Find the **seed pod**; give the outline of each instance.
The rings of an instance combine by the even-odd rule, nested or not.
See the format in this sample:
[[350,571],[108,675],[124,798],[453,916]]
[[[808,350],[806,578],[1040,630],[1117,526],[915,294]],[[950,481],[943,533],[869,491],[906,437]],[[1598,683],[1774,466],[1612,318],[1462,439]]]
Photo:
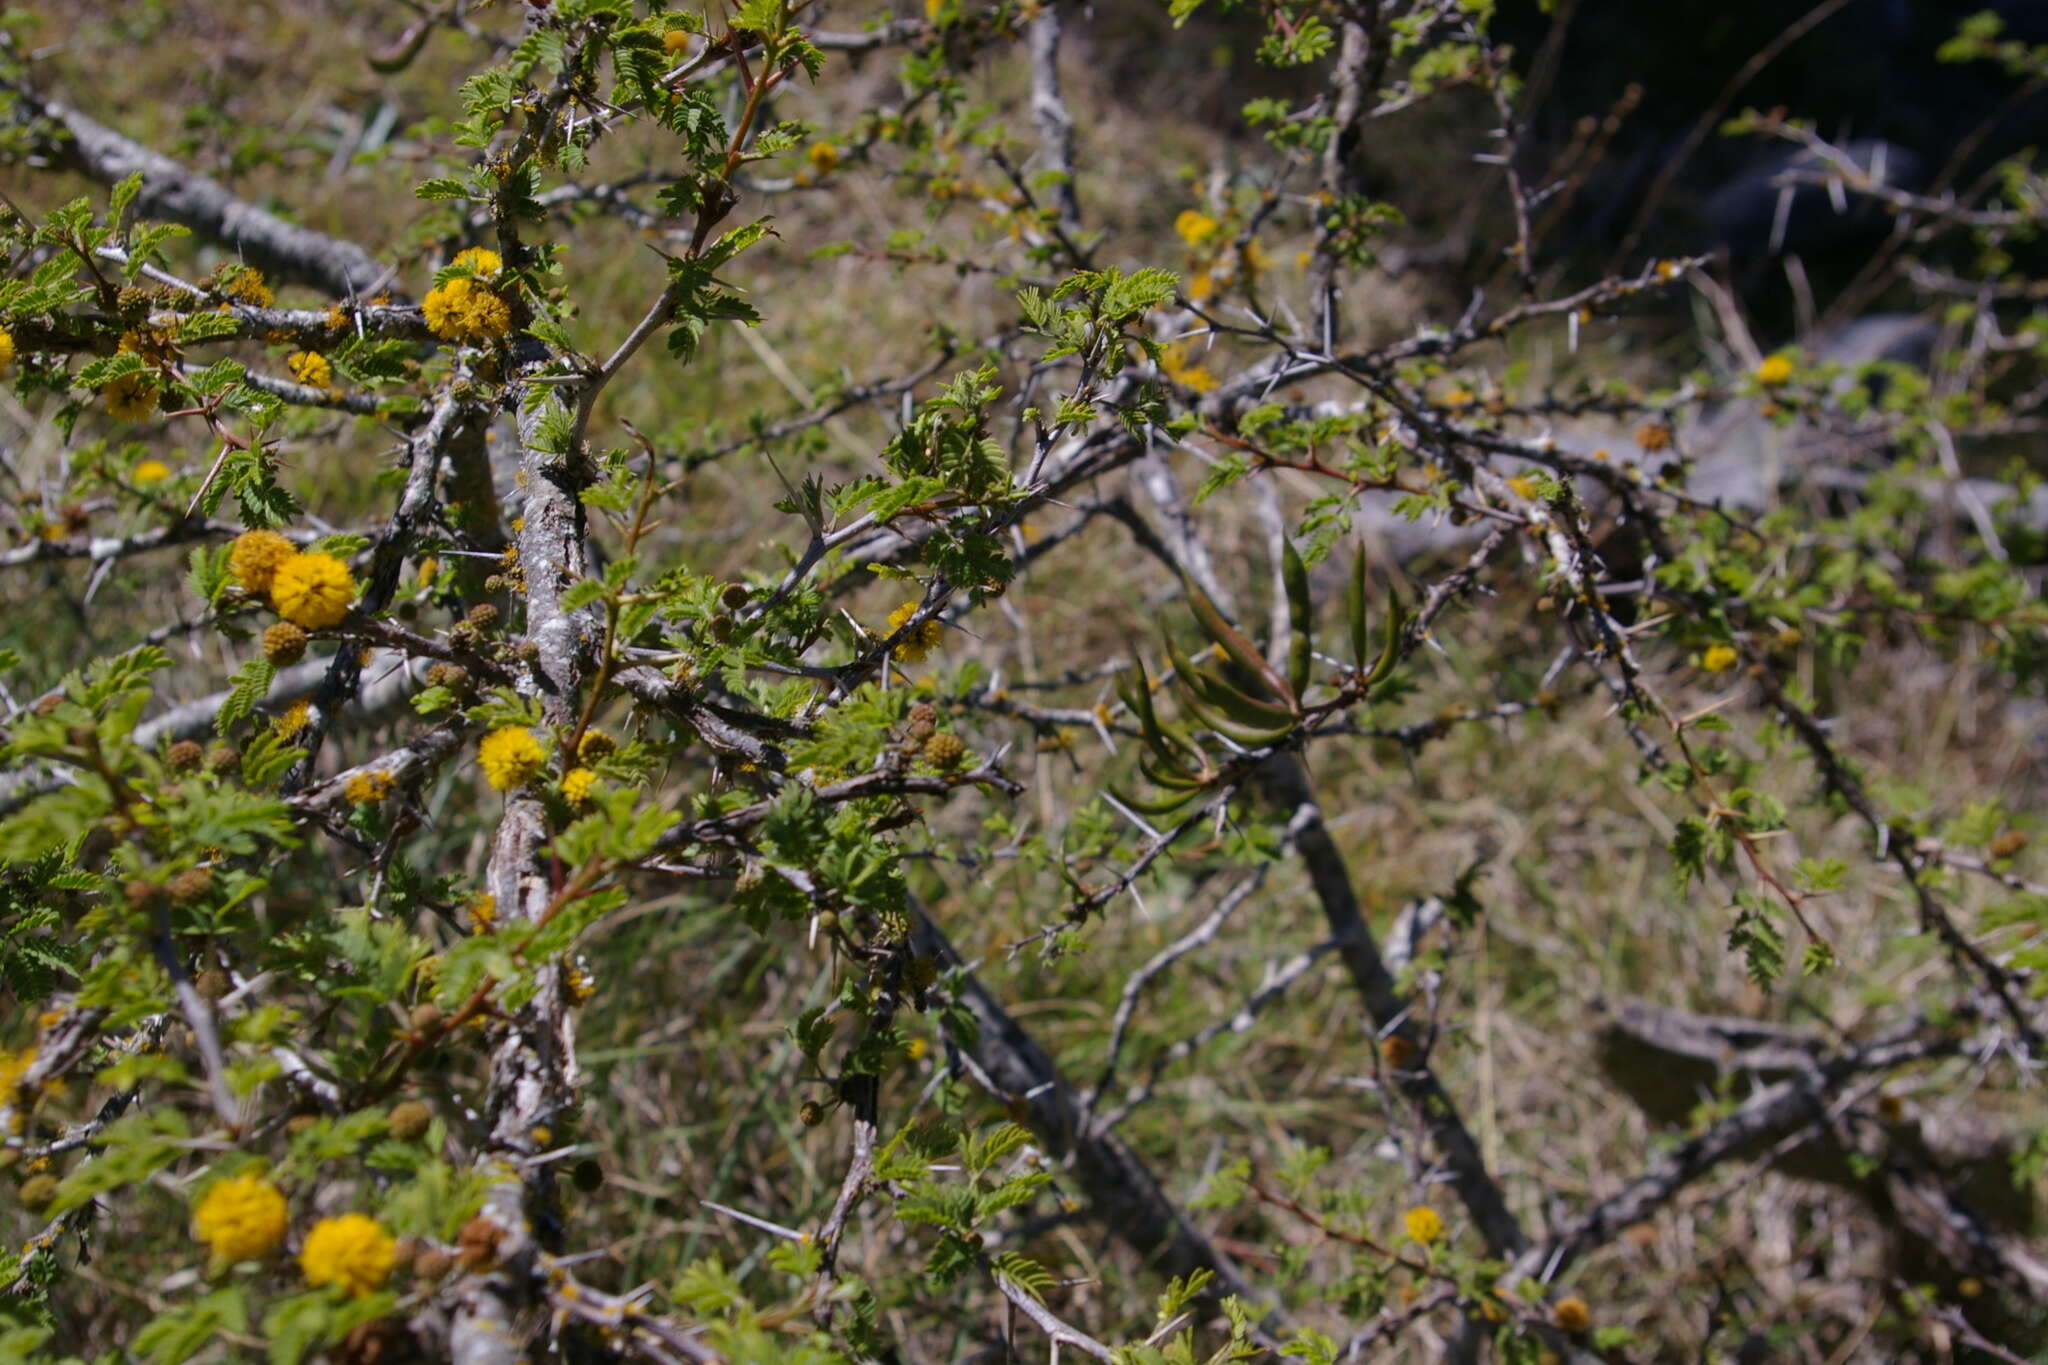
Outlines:
[[432,1002],[424,1002],[415,1006],[411,1012],[409,1022],[413,1031],[422,1034],[431,1033],[439,1028],[444,1018],[443,1011]]
[[816,1101],[807,1101],[800,1107],[799,1114],[800,1119],[806,1127],[816,1127],[824,1121],[826,1114],[824,1106]]
[[738,610],[746,605],[750,597],[749,588],[740,584],[731,584],[726,586],[721,595],[721,602],[729,610]]

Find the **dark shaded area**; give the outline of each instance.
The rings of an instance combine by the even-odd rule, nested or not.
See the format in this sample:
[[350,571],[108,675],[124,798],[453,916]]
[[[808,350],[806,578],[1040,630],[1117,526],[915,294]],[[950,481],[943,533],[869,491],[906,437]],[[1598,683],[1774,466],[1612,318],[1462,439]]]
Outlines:
[[[1860,166],[1909,191],[1966,187],[1995,162],[2037,142],[2048,121],[2048,92],[2026,92],[1992,62],[1944,63],[1935,54],[1969,16],[1989,9],[2001,16],[2004,37],[2048,43],[2048,0],[1848,0],[1744,79],[1706,135],[1687,153],[1695,128],[1743,71],[1819,6],[1747,0],[1724,4],[1647,7],[1632,0],[1560,0],[1546,16],[1534,0],[1505,3],[1494,29],[1538,83],[1524,150],[1533,171],[1547,168],[1611,116],[1617,116],[1606,150],[1547,249],[1554,256],[1605,256],[1627,245],[1634,252],[1725,251],[1749,292],[1783,290],[1775,260],[1798,254],[1819,290],[1862,261],[1888,228],[1888,216],[1848,202],[1845,208],[1817,186],[1787,193],[1775,178],[1801,163],[1803,151],[1773,138],[1722,136],[1718,122],[1752,108],[1810,120],[1819,135],[1853,151]],[[1656,193],[1660,174],[1683,155],[1667,187]]]

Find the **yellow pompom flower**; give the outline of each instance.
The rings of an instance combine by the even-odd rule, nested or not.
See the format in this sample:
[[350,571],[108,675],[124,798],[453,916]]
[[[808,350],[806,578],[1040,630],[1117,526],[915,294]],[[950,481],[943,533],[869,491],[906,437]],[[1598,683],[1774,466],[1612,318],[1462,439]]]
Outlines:
[[1558,1328],[1567,1333],[1578,1333],[1586,1331],[1590,1326],[1592,1320],[1589,1305],[1581,1298],[1574,1296],[1559,1300],[1554,1307],[1553,1320]]
[[[929,618],[910,630],[894,647],[894,658],[905,663],[917,663],[923,661],[932,649],[938,647],[943,637],[943,629],[936,618]],[[888,618],[885,634],[892,636],[904,627],[918,611],[919,603],[906,602],[893,611]]]
[[149,486],[163,481],[171,477],[173,471],[165,462],[155,459],[145,459],[137,464],[131,472],[131,479],[137,486]]
[[395,780],[389,772],[371,771],[352,775],[344,786],[344,798],[350,805],[365,806],[379,804],[389,797],[395,786]]
[[687,29],[676,28],[670,30],[663,35],[663,46],[666,53],[672,56],[679,54],[689,46],[692,35]]
[[592,769],[577,766],[563,776],[560,785],[561,795],[570,805],[581,806],[590,800],[599,777]]
[[278,568],[298,552],[290,541],[277,532],[266,530],[253,530],[244,533],[233,542],[228,561],[229,571],[239,586],[252,593],[268,593]]
[[1755,371],[1756,381],[1765,388],[1781,387],[1792,379],[1795,369],[1792,359],[1782,354],[1775,354],[1764,360]]
[[307,1283],[315,1287],[338,1286],[354,1297],[362,1297],[380,1288],[388,1279],[396,1263],[396,1241],[372,1219],[356,1212],[319,1221],[308,1235],[298,1260]]
[[498,252],[488,248],[479,246],[464,249],[453,258],[451,265],[469,270],[474,276],[495,276],[503,269],[503,261]]
[[324,356],[316,352],[298,351],[287,356],[286,363],[291,373],[300,383],[323,390],[333,388],[333,372],[331,362]]
[[546,760],[545,750],[529,729],[517,725],[494,730],[480,742],[478,756],[486,778],[495,790],[506,791],[523,786],[539,773]]
[[841,154],[837,146],[827,140],[812,144],[806,155],[812,168],[820,176],[828,175],[838,168],[841,158]]
[[266,308],[274,304],[274,294],[259,270],[245,266],[236,271],[233,275],[221,280],[219,286],[220,292],[245,305]]
[[1212,240],[1220,230],[1220,223],[1212,217],[1193,208],[1182,211],[1177,217],[1174,224],[1174,232],[1190,247],[1200,247]]
[[256,1175],[242,1175],[212,1183],[198,1202],[192,1221],[193,1236],[208,1244],[217,1257],[226,1262],[253,1260],[266,1255],[284,1239],[288,1224],[288,1208],[284,1197],[274,1185]]
[[11,332],[4,328],[0,328],[0,372],[3,372],[11,366],[17,355],[16,345]]
[[1188,343],[1180,340],[1161,348],[1160,367],[1167,377],[1179,385],[1198,393],[1209,393],[1218,386],[1218,380],[1207,367],[1198,363],[1190,363]]
[[346,563],[336,557],[320,553],[297,553],[277,567],[269,589],[273,605],[282,618],[309,630],[333,627],[346,618],[357,589]]
[[145,373],[138,372],[122,376],[113,380],[102,390],[109,414],[121,421],[137,421],[145,419],[157,412],[159,397],[155,382]]
[[301,733],[309,725],[311,714],[311,702],[303,698],[292,703],[273,720],[273,730],[279,739],[289,740]]
[[1432,1244],[1441,1238],[1444,1230],[1443,1219],[1432,1207],[1418,1206],[1408,1210],[1403,1216],[1404,1228],[1409,1238],[1425,1246]]
[[475,279],[461,276],[431,290],[422,303],[429,330],[444,340],[467,342],[486,340],[507,335],[511,326],[510,307],[505,301]]
[[1717,644],[1705,650],[1700,657],[1700,666],[1707,672],[1717,674],[1726,672],[1735,666],[1739,658],[1736,650],[1727,644]]

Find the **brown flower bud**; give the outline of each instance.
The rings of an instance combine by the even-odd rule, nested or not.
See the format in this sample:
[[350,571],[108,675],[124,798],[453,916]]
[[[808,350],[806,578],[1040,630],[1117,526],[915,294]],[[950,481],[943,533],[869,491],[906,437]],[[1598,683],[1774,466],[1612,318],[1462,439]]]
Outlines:
[[217,966],[211,966],[200,972],[195,979],[195,987],[202,998],[210,1002],[217,1002],[226,996],[233,989],[233,983],[228,973]]
[[966,746],[959,736],[950,732],[934,733],[924,744],[923,759],[932,766],[942,770],[950,770],[959,764],[966,754]]
[[578,752],[579,758],[587,764],[596,762],[616,752],[618,748],[617,742],[611,735],[594,728],[585,732],[579,743]]
[[263,656],[274,665],[285,666],[296,662],[304,656],[309,637],[302,627],[287,621],[280,621],[267,628],[260,639]]
[[22,1182],[17,1191],[17,1199],[22,1208],[31,1212],[39,1212],[50,1204],[57,1194],[59,1183],[55,1176],[46,1173],[32,1176]]
[[735,626],[733,619],[728,615],[722,613],[711,617],[708,628],[709,632],[714,641],[721,643],[729,642],[733,637]]
[[500,616],[499,609],[491,603],[480,603],[469,609],[465,619],[468,624],[478,631],[488,631],[496,625]]
[[48,718],[67,700],[62,692],[49,694],[39,699],[35,705],[34,711],[37,716],[43,718]]
[[427,1034],[436,1031],[443,1021],[444,1015],[440,1007],[431,1002],[424,1002],[415,1006],[411,1012],[409,1022],[413,1031],[420,1034]]
[[816,1101],[807,1101],[800,1106],[799,1115],[801,1121],[807,1127],[817,1127],[824,1121],[826,1114],[824,1106]]
[[578,1191],[586,1194],[594,1192],[602,1186],[604,1179],[602,1167],[596,1160],[586,1159],[576,1163],[571,1171],[571,1182]]
[[446,1276],[455,1264],[455,1257],[444,1250],[429,1246],[418,1251],[413,1259],[412,1265],[416,1280],[423,1283],[435,1282]]
[[740,584],[728,584],[721,593],[721,601],[728,610],[738,610],[746,605],[750,596],[749,588]]
[[505,1234],[503,1227],[480,1213],[464,1224],[458,1235],[458,1261],[467,1269],[475,1270],[494,1264],[498,1247]]
[[388,1116],[389,1131],[397,1139],[408,1142],[416,1140],[426,1133],[431,1123],[433,1115],[429,1105],[419,1100],[408,1100],[393,1107]]
[[210,869],[203,867],[194,867],[181,872],[168,883],[166,890],[172,903],[181,907],[194,905],[203,900],[213,890],[214,876]]
[[153,905],[160,890],[153,882],[140,878],[129,879],[124,885],[123,894],[126,902],[132,909],[141,910],[146,909]]
[[209,754],[207,761],[210,769],[218,774],[231,774],[239,771],[241,760],[240,751],[225,745],[215,747]]
[[204,756],[204,748],[195,740],[179,740],[170,746],[165,755],[166,765],[174,772],[187,772],[195,770],[200,766]]

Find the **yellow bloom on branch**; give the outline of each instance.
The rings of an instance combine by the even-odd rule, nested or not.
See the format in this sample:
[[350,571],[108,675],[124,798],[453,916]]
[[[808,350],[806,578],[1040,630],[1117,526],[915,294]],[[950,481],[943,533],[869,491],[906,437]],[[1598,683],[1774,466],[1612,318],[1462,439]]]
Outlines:
[[259,270],[245,266],[221,280],[219,286],[220,292],[245,305],[266,308],[274,304],[274,294]]
[[1717,674],[1726,672],[1735,666],[1739,659],[1737,651],[1727,644],[1717,644],[1705,650],[1700,659],[1700,666],[1707,672]]
[[1220,223],[1212,217],[1193,208],[1182,211],[1177,217],[1174,224],[1174,232],[1190,247],[1199,247],[1211,241],[1220,230]]
[[1559,1329],[1568,1333],[1578,1333],[1586,1331],[1592,1322],[1589,1305],[1581,1298],[1574,1296],[1560,1300],[1555,1304],[1553,1320]]
[[495,276],[503,269],[503,258],[494,250],[480,246],[468,248],[458,253],[450,263],[454,266],[468,269],[474,276]]
[[1781,387],[1792,379],[1795,369],[1792,359],[1782,354],[1775,354],[1764,360],[1756,370],[1755,377],[1758,383],[1765,388]]
[[[894,647],[894,656],[897,660],[908,663],[922,662],[933,648],[937,648],[943,638],[943,629],[936,618],[928,618],[911,629]],[[893,636],[913,618],[919,609],[919,603],[907,602],[895,609],[888,618],[885,635]]]
[[579,806],[589,802],[599,778],[594,771],[585,767],[575,767],[563,776],[560,786],[562,796],[570,805]]
[[459,342],[482,341],[504,336],[511,330],[510,305],[474,278],[459,277],[431,290],[422,303],[429,330],[442,339]]
[[546,760],[545,750],[529,729],[517,725],[494,730],[479,743],[478,758],[486,778],[495,790],[507,791],[523,786],[539,773]]
[[807,157],[813,170],[820,176],[830,175],[840,165],[841,154],[837,146],[827,140],[812,144],[807,153]]
[[111,381],[102,391],[110,415],[121,421],[137,421],[145,419],[157,411],[159,398],[156,384],[148,374],[139,372],[122,376]]
[[283,1195],[273,1184],[252,1174],[217,1181],[207,1189],[195,1210],[192,1222],[194,1237],[207,1243],[219,1259],[229,1262],[252,1260],[266,1255],[283,1240],[288,1224],[288,1209]]
[[1440,1239],[1444,1231],[1444,1225],[1441,1217],[1432,1207],[1418,1206],[1408,1210],[1403,1216],[1404,1228],[1409,1238],[1420,1244],[1427,1246]]
[[299,1259],[306,1282],[315,1287],[337,1285],[354,1297],[362,1297],[382,1287],[396,1264],[396,1241],[371,1218],[354,1212],[338,1218],[322,1219],[308,1235]]
[[302,698],[289,706],[273,720],[273,730],[279,739],[290,740],[305,730],[311,719],[311,705],[309,700]]
[[331,362],[324,356],[316,352],[298,351],[289,355],[286,360],[289,370],[300,383],[323,390],[331,389],[333,385],[333,372]]
[[309,630],[333,627],[345,619],[356,594],[356,586],[345,562],[333,556],[320,553],[297,553],[277,567],[269,589],[274,607],[284,619]]
[[371,771],[357,774],[350,777],[344,788],[344,798],[350,805],[361,806],[374,805],[380,803],[389,797],[395,786],[395,780],[389,772]]
[[163,481],[171,477],[173,471],[164,461],[153,459],[145,459],[137,464],[131,472],[131,480],[139,486],[149,486]]
[[16,345],[11,332],[4,328],[0,328],[0,372],[3,372],[11,366],[17,355]]
[[233,542],[228,561],[229,571],[239,586],[252,593],[268,593],[278,568],[298,552],[291,542],[279,533],[268,530],[253,530],[244,533]]

